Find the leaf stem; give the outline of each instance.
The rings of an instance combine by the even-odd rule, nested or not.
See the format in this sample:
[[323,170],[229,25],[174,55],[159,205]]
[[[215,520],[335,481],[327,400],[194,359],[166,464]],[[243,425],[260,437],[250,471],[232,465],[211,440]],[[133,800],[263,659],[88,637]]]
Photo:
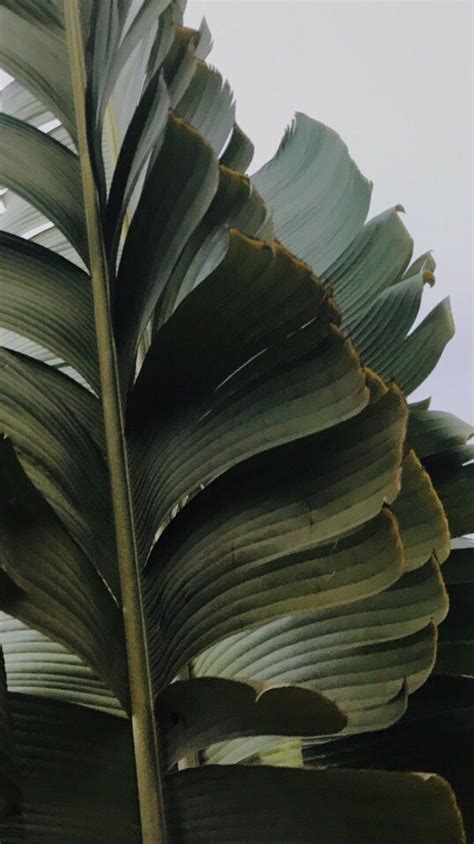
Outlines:
[[124,621],[128,660],[131,712],[143,844],[166,844],[166,834],[162,780],[159,767],[157,732],[155,723],[144,612],[140,584],[140,578],[135,539],[119,383],[111,316],[108,273],[104,252],[96,187],[89,153],[85,99],[86,89],[85,62],[79,0],[65,0],[64,6],[71,75],[77,125],[77,140],[80,159],[90,262],[89,266],[92,284],[104,423],[109,468]]

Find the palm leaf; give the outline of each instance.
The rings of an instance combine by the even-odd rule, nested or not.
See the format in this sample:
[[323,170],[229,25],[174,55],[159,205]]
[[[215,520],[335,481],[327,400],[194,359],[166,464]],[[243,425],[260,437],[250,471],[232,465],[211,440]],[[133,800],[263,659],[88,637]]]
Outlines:
[[426,379],[438,361],[443,349],[455,332],[448,299],[442,302],[407,336],[418,312],[424,282],[434,283],[434,262],[429,254],[423,255],[407,269],[412,253],[412,241],[398,217],[399,205],[364,224],[370,197],[370,187],[350,157],[344,143],[326,126],[299,113],[286,133],[274,158],[253,176],[254,183],[272,210],[276,236],[300,257],[308,262],[329,287],[341,309],[343,327],[360,352],[362,361],[373,368],[387,380],[396,382],[408,396]]
[[[357,736],[324,743],[309,742],[304,754],[307,765],[362,768],[383,767],[394,770],[431,769],[450,780],[462,811],[468,837],[472,837],[474,826],[472,811],[472,767],[466,758],[465,749],[472,741],[473,685],[474,667],[472,661],[473,636],[472,625],[472,581],[473,561],[471,540],[462,537],[463,533],[472,531],[472,487],[471,472],[472,446],[467,445],[473,431],[471,426],[449,413],[429,410],[429,401],[410,406],[407,446],[415,448],[424,463],[423,473],[430,499],[434,490],[438,492],[445,509],[444,524],[450,528],[452,550],[442,569],[449,598],[450,610],[445,622],[441,625],[433,677],[410,697],[410,705],[400,721],[382,733],[370,732],[364,734],[364,742]],[[406,502],[411,508],[403,508],[410,521],[420,510],[419,498],[416,505],[410,495]]]
[[61,144],[48,137],[41,131],[5,114],[0,114],[1,141],[0,152],[2,163],[0,177],[3,184],[20,195],[53,221],[77,250],[82,259],[87,259],[81,191],[80,175],[77,157]]
[[11,735],[11,723],[8,702],[6,677],[2,651],[0,651],[0,758],[1,762],[0,785],[0,819],[16,809],[21,799],[21,794],[17,784],[20,777],[14,759],[14,750]]
[[316,745],[312,744],[303,750],[306,765],[318,767],[338,767],[358,769],[376,769],[381,768],[403,771],[408,767],[418,770],[432,770],[449,780],[453,788],[464,818],[468,840],[472,838],[474,823],[472,803],[473,775],[472,765],[466,750],[472,743],[474,718],[474,682],[472,676],[459,676],[462,672],[458,671],[456,676],[433,676],[410,699],[410,705],[407,712],[398,723],[381,732],[372,732]]
[[[301,771],[275,767],[249,768],[210,766],[199,770],[185,771],[169,780],[171,840],[180,842],[233,840],[271,842],[278,836],[283,840],[334,842],[346,840],[376,842],[383,840],[396,844],[401,841],[417,843],[426,833],[431,841],[441,844],[456,842],[461,831],[460,817],[450,800],[450,794],[444,781],[432,775],[337,771]],[[294,795],[289,812],[287,806],[287,794]],[[214,810],[218,798],[222,809],[218,815]]]
[[[237,125],[231,88],[204,60],[211,42],[205,24],[198,33],[184,26],[179,0],[89,3],[4,3],[1,58],[15,78],[1,123],[1,181],[7,188],[0,245],[2,350],[0,414],[1,530],[0,637],[5,649],[8,695],[1,691],[0,752],[8,764],[0,789],[5,806],[18,804],[18,779],[23,783],[22,814],[7,818],[2,841],[261,841],[344,840],[348,826],[364,822],[364,840],[417,841],[423,823],[434,841],[463,841],[459,817],[448,784],[428,775],[294,770],[229,763],[280,758],[268,749],[284,737],[304,737],[305,745],[386,727],[404,715],[408,697],[428,678],[436,659],[437,628],[449,604],[439,565],[450,551],[446,513],[452,532],[466,529],[465,511],[457,515],[466,477],[463,425],[442,420],[456,449],[441,472],[437,421],[424,428],[396,385],[386,387],[380,375],[409,391],[429,372],[452,330],[444,303],[410,334],[425,280],[431,281],[432,261],[425,255],[410,266],[412,243],[395,209],[365,225],[371,190],[336,133],[300,114],[275,158],[250,181],[243,173],[253,145]],[[53,115],[62,123],[48,134],[39,128]],[[173,763],[200,768],[169,773]]]
[[76,654],[33,627],[29,627],[17,618],[2,612],[0,616],[0,633],[3,647],[9,690],[15,692],[60,700],[122,715],[123,709],[111,690],[94,670]]

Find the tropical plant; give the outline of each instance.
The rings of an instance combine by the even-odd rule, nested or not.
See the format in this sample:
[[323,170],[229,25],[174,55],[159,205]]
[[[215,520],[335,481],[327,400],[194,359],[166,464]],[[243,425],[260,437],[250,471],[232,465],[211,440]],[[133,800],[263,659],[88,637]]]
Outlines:
[[[232,93],[217,71],[205,63],[211,40],[204,22],[199,32],[184,27],[180,0],[2,0],[0,62],[15,78],[4,91],[0,128],[0,181],[7,189],[1,223],[0,476],[0,639],[6,661],[0,696],[0,806],[3,810],[2,842],[64,842],[435,842],[463,842],[461,818],[450,786],[439,774],[406,772],[413,755],[407,701],[413,693],[425,743],[437,681],[453,673],[463,690],[453,705],[437,699],[436,723],[464,737],[470,725],[466,702],[472,671],[472,623],[463,608],[472,587],[472,549],[465,540],[444,565],[454,606],[436,658],[437,627],[447,614],[448,598],[440,567],[449,556],[451,538],[471,531],[469,425],[405,400],[433,368],[454,330],[447,301],[440,304],[412,331],[425,283],[435,280],[430,254],[411,262],[413,245],[396,207],[366,223],[371,189],[333,130],[299,114],[271,162],[249,179],[252,144],[236,123]],[[377,739],[399,729],[407,729],[408,749],[384,754],[380,771]]]

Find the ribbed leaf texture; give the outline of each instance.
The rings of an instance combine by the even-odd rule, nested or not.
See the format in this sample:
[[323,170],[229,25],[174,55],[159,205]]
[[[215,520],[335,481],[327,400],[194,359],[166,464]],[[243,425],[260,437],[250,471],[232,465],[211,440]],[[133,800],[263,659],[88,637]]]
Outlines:
[[205,20],[197,32],[185,26],[183,0],[7,0],[0,9],[0,63],[14,78],[3,93],[0,121],[0,184],[6,188],[0,222],[0,637],[5,666],[0,683],[0,805],[2,842],[284,842],[456,844],[465,840],[456,797],[471,830],[468,772],[458,762],[472,727],[472,544],[464,535],[473,532],[471,427],[451,415],[405,401],[430,373],[454,331],[448,302],[442,302],[414,328],[425,284],[434,282],[434,260],[429,253],[412,262],[413,244],[396,207],[366,222],[372,189],[334,130],[298,113],[273,159],[251,177],[246,176],[254,146],[237,123],[230,85],[205,61],[212,42]]

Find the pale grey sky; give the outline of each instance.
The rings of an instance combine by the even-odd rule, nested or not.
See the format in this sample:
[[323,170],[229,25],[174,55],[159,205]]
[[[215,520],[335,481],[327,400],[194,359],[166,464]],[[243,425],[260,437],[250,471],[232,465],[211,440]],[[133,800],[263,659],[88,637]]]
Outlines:
[[196,27],[204,14],[213,35],[214,47],[209,59],[229,80],[236,96],[238,121],[255,143],[256,155],[251,170],[259,166],[274,154],[284,129],[297,109],[332,126],[343,138],[364,174],[374,182],[372,214],[401,202],[405,209],[404,221],[415,240],[416,255],[432,248],[437,263],[436,286],[425,290],[423,314],[445,296],[450,294],[457,332],[434,373],[414,397],[433,396],[432,406],[448,410],[473,421],[472,160],[472,8],[470,2],[365,2],[328,2],[289,0],[189,0],[184,22]]

